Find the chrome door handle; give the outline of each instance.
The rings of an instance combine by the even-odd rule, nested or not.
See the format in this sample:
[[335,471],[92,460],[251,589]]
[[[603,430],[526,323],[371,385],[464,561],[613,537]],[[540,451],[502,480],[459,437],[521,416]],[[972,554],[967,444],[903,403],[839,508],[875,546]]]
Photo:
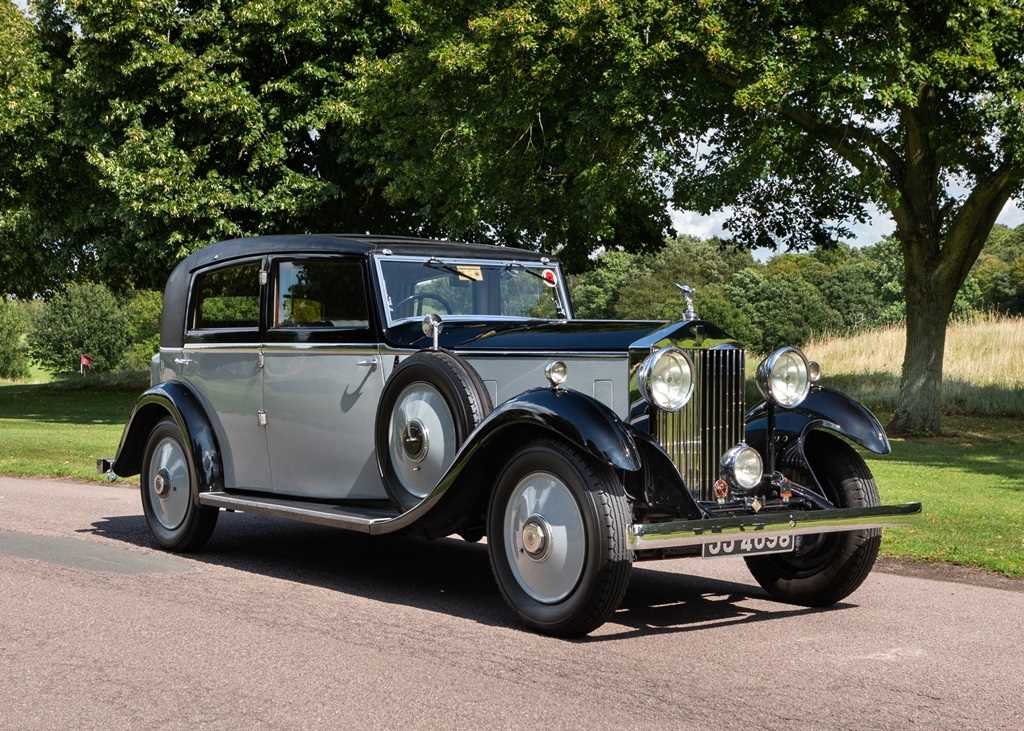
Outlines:
[[187,357],[175,357],[173,360],[174,363],[180,365],[188,365],[192,363],[192,359]]
[[362,367],[376,368],[377,362],[375,358],[366,360],[360,361],[355,365]]

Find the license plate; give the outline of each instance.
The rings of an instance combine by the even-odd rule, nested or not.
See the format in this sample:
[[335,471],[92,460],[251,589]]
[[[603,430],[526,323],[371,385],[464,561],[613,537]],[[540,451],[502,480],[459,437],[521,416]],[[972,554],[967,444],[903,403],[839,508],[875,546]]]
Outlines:
[[792,536],[760,536],[762,537],[744,538],[702,544],[702,558],[712,558],[730,556],[741,556],[788,552],[794,549],[794,540]]

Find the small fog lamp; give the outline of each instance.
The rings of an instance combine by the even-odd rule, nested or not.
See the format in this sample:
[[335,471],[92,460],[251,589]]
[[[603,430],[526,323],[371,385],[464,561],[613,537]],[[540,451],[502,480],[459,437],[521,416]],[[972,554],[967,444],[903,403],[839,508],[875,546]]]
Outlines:
[[742,490],[750,490],[756,487],[761,482],[763,475],[763,465],[759,452],[744,443],[740,443],[729,450],[723,456],[721,462],[722,476],[735,487]]

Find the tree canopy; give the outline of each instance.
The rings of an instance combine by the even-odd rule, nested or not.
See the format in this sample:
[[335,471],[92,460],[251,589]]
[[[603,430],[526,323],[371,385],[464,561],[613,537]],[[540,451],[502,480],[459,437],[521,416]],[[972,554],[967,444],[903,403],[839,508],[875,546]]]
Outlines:
[[[367,127],[366,144],[393,200],[431,199],[454,205],[435,209],[444,223],[458,231],[472,227],[469,219],[489,221],[504,236],[519,236],[579,258],[587,242],[643,247],[654,228],[621,226],[623,211],[644,212],[651,223],[666,203],[703,212],[730,207],[727,229],[741,245],[798,248],[832,245],[876,205],[893,214],[904,260],[909,339],[901,404],[893,425],[898,430],[936,431],[945,327],[955,297],[1006,200],[1022,191],[1024,131],[1024,9],[1014,0],[798,2],[599,2],[591,0],[438,3],[433,0],[407,0],[396,12],[411,40],[395,53],[363,62],[355,105]],[[442,171],[457,171],[436,186]]]

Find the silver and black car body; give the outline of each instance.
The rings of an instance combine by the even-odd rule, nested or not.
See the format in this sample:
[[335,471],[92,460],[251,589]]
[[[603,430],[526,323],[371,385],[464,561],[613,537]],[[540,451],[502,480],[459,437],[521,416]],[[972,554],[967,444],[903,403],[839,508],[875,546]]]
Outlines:
[[795,348],[781,348],[764,360],[756,375],[765,400],[748,410],[745,403],[746,353],[726,332],[696,316],[691,303],[678,323],[576,320],[559,262],[522,250],[388,237],[324,235],[236,239],[208,247],[184,259],[168,278],[159,351],[152,364],[152,387],[138,399],[114,459],[99,463],[118,476],[139,475],[145,517],[158,544],[172,550],[198,550],[208,538],[222,509],[282,516],[375,535],[404,532],[435,538],[456,533],[471,541],[486,536],[492,568],[503,596],[527,626],[554,635],[580,635],[598,627],[619,606],[633,561],[678,556],[744,556],[755,579],[775,598],[807,605],[834,604],[859,586],[875,562],[882,528],[900,524],[921,511],[920,503],[882,506],[870,472],[854,447],[885,455],[891,447],[879,422],[864,406],[819,384],[820,369]]

